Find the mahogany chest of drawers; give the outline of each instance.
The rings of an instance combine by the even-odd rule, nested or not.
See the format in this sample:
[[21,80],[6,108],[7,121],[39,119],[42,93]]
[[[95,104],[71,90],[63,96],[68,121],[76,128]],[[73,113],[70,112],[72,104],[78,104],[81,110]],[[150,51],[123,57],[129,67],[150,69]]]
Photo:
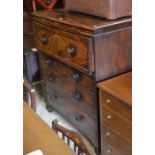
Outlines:
[[33,13],[33,25],[35,36],[35,43],[40,52],[40,65],[43,82],[44,93],[47,101],[47,105],[55,109],[73,124],[81,133],[87,137],[96,148],[98,148],[98,107],[96,83],[101,80],[106,79],[125,72],[129,71],[131,67],[131,18],[125,18],[114,21],[110,21],[86,15],[66,12],[62,10],[57,10],[52,12],[44,11]]
[[104,155],[131,155],[132,153],[132,72],[128,72],[130,73],[123,74],[114,78],[101,82],[98,85],[99,89],[100,103],[100,116],[101,138],[101,154]]

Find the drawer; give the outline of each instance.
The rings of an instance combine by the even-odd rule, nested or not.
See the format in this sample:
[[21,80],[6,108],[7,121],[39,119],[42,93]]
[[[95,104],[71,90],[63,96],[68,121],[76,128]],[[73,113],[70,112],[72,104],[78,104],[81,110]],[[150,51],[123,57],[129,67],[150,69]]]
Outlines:
[[131,122],[127,121],[126,119],[115,113],[106,107],[107,106],[102,105],[101,114],[101,121],[108,125],[111,128],[116,132],[122,137],[130,143],[131,143],[132,139],[132,126]]
[[55,89],[55,88],[49,90],[46,86],[46,92],[47,104],[51,105],[51,106],[68,120],[84,135],[89,139],[94,146],[98,148],[98,144],[97,125],[97,118],[91,118],[88,114],[81,111],[77,108],[76,107],[73,103],[69,102],[65,97],[65,94],[64,96],[59,93],[59,88]]
[[122,101],[117,98],[116,98],[108,93],[104,91],[100,90],[100,102],[101,102],[100,104],[105,106],[109,108],[113,111],[117,113],[123,117],[124,117],[131,122],[132,122],[132,107]]
[[132,145],[125,140],[113,130],[109,127],[103,123],[102,125],[101,134],[102,139],[103,139],[110,144],[116,148],[120,152],[125,155],[131,155],[132,153]]
[[102,140],[101,143],[102,144],[101,151],[101,155],[125,155],[127,154],[122,154],[115,148],[104,140]]
[[[48,76],[50,77],[45,78],[46,86],[47,84],[48,89],[52,90],[53,88],[54,90],[58,89],[59,94],[63,95],[70,103],[74,104],[75,107],[81,111],[82,111],[91,117],[96,119],[97,113],[97,109],[96,96],[93,95],[88,93],[83,90],[79,88],[75,85],[69,81],[65,79],[60,79],[61,77],[59,75],[53,74],[53,76]],[[51,79],[53,80],[48,80]]]
[[62,63],[52,58],[47,55],[40,53],[39,56],[40,60],[40,64],[42,72],[42,73],[47,75],[48,74],[52,73],[54,71],[59,72],[60,76],[63,78],[67,78],[74,83],[83,89],[84,89],[89,92],[93,94],[95,94],[96,90],[96,84],[95,79],[91,76],[85,74],[77,70]]
[[50,28],[46,26],[39,24],[35,23],[34,25],[35,39],[36,45],[38,49],[44,52],[69,65],[90,74],[93,72],[94,72],[94,58],[92,49],[92,39],[90,38],[85,38],[81,36],[71,33],[67,32],[54,28]]

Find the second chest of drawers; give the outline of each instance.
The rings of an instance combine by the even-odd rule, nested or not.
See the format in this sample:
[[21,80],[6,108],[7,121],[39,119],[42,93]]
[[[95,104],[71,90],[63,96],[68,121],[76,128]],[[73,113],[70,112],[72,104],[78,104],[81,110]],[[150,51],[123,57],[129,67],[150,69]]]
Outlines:
[[101,149],[102,155],[131,155],[132,153],[131,144],[132,146],[132,94],[132,79],[131,72],[124,74],[106,81],[100,82],[98,85],[99,89],[100,101],[100,116],[101,136]]

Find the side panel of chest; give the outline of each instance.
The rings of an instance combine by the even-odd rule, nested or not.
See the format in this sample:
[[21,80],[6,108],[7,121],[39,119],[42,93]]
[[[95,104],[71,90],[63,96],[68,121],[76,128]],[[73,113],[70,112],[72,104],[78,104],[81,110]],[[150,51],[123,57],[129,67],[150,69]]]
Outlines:
[[103,34],[99,36],[95,37],[94,41],[95,51],[95,67],[96,81],[100,81],[107,78],[112,77],[121,73],[131,70],[132,64],[132,36],[131,27],[127,27],[119,30],[108,33]]

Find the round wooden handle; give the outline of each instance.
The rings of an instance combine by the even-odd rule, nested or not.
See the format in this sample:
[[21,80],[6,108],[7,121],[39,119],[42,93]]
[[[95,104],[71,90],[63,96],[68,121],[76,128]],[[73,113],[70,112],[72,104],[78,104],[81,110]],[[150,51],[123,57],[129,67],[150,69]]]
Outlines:
[[58,99],[58,96],[56,95],[52,95],[50,98],[51,101],[54,101]]
[[81,101],[82,98],[80,94],[78,93],[74,95],[74,99],[78,101]]
[[52,60],[51,58],[47,58],[46,60],[46,64],[49,64],[47,65],[51,64]]
[[110,138],[110,132],[106,132],[105,136],[108,138],[109,136]]
[[107,115],[107,120],[111,120],[112,118],[112,116],[111,115]]
[[49,76],[48,79],[49,82],[53,82],[54,81],[54,77],[53,76]]
[[80,121],[85,117],[83,115],[78,112],[75,114],[75,117],[76,121]]
[[107,151],[107,155],[108,153],[110,155],[112,152],[111,148],[110,150],[109,148]]
[[73,46],[69,46],[67,49],[68,55],[72,57],[75,56],[76,52],[76,48]]
[[48,40],[46,36],[44,34],[41,39],[41,40],[43,44],[47,44]]
[[51,0],[45,0],[45,2],[48,6],[51,2]]
[[73,77],[77,82],[80,78],[80,75],[78,73],[74,73],[73,76]]

